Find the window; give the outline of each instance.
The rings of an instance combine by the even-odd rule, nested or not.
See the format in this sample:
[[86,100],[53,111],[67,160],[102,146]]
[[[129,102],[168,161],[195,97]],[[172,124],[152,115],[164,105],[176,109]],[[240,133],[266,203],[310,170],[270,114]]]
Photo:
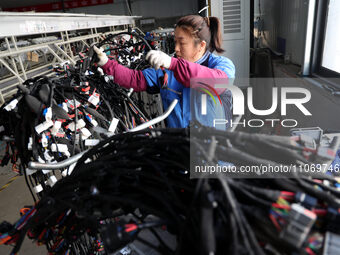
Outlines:
[[326,20],[325,33],[324,41],[323,45],[324,45],[322,54],[321,67],[322,67],[337,73],[340,74],[340,32],[339,28],[340,22],[340,0],[329,0],[328,11]]
[[339,31],[340,17],[340,0],[317,0],[317,12],[315,24],[314,37],[314,44],[312,56],[311,61],[311,71],[314,76],[323,77],[327,79],[330,78],[340,78],[340,35]]

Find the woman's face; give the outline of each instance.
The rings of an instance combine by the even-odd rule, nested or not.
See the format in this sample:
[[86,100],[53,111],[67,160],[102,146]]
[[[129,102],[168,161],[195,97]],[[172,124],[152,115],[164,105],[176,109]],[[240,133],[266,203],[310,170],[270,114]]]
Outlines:
[[175,51],[177,58],[181,58],[190,62],[195,62],[201,58],[204,55],[206,46],[205,40],[197,44],[195,44],[195,40],[193,36],[188,32],[180,27],[175,28]]

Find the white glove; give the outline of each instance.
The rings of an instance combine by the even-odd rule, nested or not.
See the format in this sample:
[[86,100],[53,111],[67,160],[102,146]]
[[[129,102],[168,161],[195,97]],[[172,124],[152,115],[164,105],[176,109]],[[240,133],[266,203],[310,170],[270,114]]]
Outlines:
[[96,53],[98,57],[99,61],[97,62],[98,66],[102,66],[106,64],[108,62],[108,58],[106,54],[104,52],[103,48],[98,49],[96,46],[93,46],[93,48]]
[[159,69],[161,67],[165,67],[163,68],[169,69],[171,64],[171,57],[165,53],[161,51],[154,50],[150,50],[147,55],[146,58],[149,62],[155,69]]

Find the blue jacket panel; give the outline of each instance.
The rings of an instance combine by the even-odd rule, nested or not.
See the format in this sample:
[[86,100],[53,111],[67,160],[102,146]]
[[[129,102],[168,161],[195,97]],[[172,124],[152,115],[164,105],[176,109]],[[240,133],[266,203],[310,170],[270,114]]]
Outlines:
[[[162,89],[160,79],[163,75],[162,69],[157,70],[151,68],[143,70],[143,74],[149,87],[157,86],[160,90],[164,110],[166,110],[174,99],[178,99],[178,103],[173,111],[167,119],[167,127],[180,128],[187,127],[190,121],[195,119],[205,126],[214,126],[214,119],[227,119],[230,123],[232,104],[231,94],[229,90],[220,95],[221,98],[224,102],[222,106],[219,104],[215,105],[213,100],[208,95],[207,100],[207,115],[201,115],[201,92],[185,87],[176,80],[172,71],[166,70],[168,77],[168,89]],[[208,55],[207,67],[224,71],[230,80],[235,78],[235,67],[231,60],[225,57],[212,54]],[[219,127],[215,127],[219,129],[226,129],[221,126]],[[218,100],[216,95],[214,100]]]

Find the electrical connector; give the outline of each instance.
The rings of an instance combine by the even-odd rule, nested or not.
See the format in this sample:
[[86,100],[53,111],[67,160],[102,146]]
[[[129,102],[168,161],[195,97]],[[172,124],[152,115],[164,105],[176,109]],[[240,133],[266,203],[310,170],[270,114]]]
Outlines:
[[305,207],[310,210],[316,206],[317,204],[317,199],[306,194],[301,192],[297,192],[295,196],[295,200],[298,202],[299,202]]
[[110,254],[122,248],[133,240],[132,236],[136,233],[130,234],[122,230],[124,230],[124,226],[126,222],[123,220],[118,221],[120,222],[115,223],[111,222],[111,223],[102,224],[100,228],[100,235],[101,235],[105,250],[108,254]]
[[280,238],[284,240],[288,243],[294,247],[299,249],[302,245],[306,239],[308,234],[310,231],[317,217],[316,214],[308,210],[302,206],[298,204],[292,204],[291,209],[289,213],[288,223],[280,234]]

